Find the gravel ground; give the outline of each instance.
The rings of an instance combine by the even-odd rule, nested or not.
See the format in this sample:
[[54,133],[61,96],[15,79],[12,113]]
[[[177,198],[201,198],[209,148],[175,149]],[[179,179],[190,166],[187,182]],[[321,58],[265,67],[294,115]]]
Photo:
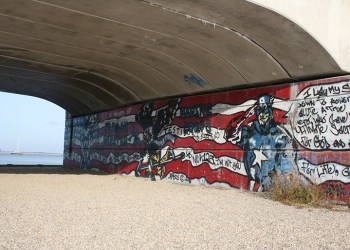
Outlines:
[[224,189],[174,184],[163,181],[154,182],[140,178],[114,175],[68,174],[62,173],[0,173],[0,249],[210,249],[350,249],[350,223],[348,210],[340,211],[311,208],[298,208],[281,204],[255,194],[233,189]]

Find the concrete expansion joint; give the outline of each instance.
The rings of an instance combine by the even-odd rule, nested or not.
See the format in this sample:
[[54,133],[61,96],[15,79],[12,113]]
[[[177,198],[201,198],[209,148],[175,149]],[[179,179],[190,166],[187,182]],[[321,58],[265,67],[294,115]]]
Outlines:
[[292,78],[288,71],[281,65],[275,57],[264,48],[256,41],[242,33],[232,28],[213,22],[199,17],[193,16],[177,10],[172,9],[168,7],[163,6],[157,3],[153,3],[149,1],[145,0],[138,0],[142,3],[155,7],[163,9],[163,10],[171,12],[186,17],[186,19],[193,19],[202,23],[206,26],[208,25],[212,25],[214,29],[217,27],[233,33],[237,36],[245,40],[249,43],[253,44],[258,47],[263,51],[281,67],[286,73],[287,74]]
[[236,30],[232,28],[213,22],[202,18],[187,14],[183,12],[172,9],[171,8],[162,6],[156,3],[153,3],[149,1],[143,0],[138,0],[141,2],[145,4],[147,4],[151,6],[161,8],[164,10],[172,12],[177,14],[182,15],[186,17],[186,19],[193,19],[199,21],[205,25],[205,26],[210,25],[212,25],[214,29],[217,27],[221,28],[230,32],[232,32],[236,34],[238,36],[250,42],[252,42],[255,44],[257,44],[257,42]]
[[252,40],[251,39],[240,33],[230,28],[216,23],[199,17],[193,16],[177,10],[172,9],[168,7],[163,6],[156,3],[153,3],[149,1],[143,0],[138,0],[143,3],[151,6],[160,8],[164,10],[184,16],[187,19],[193,19],[199,21],[205,25],[205,26],[210,25],[212,25],[214,29],[218,26],[219,27],[229,31],[234,31],[232,32],[237,33],[238,36],[243,37],[248,40]]

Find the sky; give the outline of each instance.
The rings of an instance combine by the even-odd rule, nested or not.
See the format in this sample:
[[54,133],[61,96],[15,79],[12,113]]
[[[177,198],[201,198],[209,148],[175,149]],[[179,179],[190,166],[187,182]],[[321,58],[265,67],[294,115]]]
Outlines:
[[39,98],[21,95],[0,92],[0,150],[5,151],[16,151],[19,143],[19,151],[24,152],[38,152],[63,153],[64,134],[65,114],[65,110],[55,104]]

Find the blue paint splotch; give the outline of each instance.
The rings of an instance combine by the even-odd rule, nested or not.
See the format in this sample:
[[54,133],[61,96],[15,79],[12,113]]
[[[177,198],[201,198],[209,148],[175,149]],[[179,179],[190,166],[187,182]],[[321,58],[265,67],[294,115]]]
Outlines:
[[205,87],[203,86],[207,85],[207,82],[200,77],[192,74],[186,74],[188,75],[184,75],[184,81],[185,81],[189,84],[195,84],[201,87]]

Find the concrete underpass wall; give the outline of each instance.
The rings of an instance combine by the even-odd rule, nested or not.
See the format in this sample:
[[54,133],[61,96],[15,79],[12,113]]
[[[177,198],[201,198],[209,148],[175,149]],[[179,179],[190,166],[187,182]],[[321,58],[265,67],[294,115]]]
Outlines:
[[307,82],[279,85],[158,101],[137,105],[66,120],[64,166],[79,169],[98,169],[108,172],[190,184],[230,186],[237,188],[258,190],[269,186],[273,180],[273,173],[297,175],[306,182],[322,185],[325,189],[348,197],[350,190],[350,77],[340,77]]

